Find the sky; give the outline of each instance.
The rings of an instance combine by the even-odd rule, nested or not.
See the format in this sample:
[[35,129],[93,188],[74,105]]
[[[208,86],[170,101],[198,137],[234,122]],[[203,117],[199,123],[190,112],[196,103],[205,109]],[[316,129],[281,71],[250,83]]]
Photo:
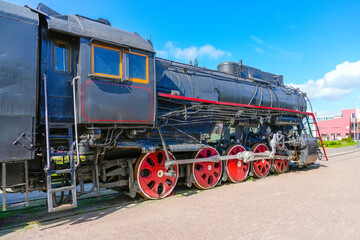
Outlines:
[[[215,69],[219,63],[226,61],[237,62],[241,59],[245,65],[258,68],[264,71],[284,76],[284,83],[299,88],[307,93],[318,116],[340,114],[342,109],[360,107],[360,0],[294,1],[290,0],[284,1],[241,1],[162,1],[112,0],[95,1],[71,0],[44,0],[41,2],[62,14],[77,14],[96,19],[101,17],[109,20],[114,27],[139,34],[146,39],[151,37],[157,56],[186,63],[196,58],[200,66]],[[28,5],[35,8],[39,2],[35,0],[9,0],[18,5]]]

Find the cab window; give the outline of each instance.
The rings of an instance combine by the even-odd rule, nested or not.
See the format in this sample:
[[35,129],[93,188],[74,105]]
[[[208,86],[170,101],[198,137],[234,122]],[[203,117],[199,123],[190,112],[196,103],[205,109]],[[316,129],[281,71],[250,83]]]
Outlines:
[[117,49],[93,44],[92,47],[92,73],[95,74],[107,76],[120,78],[122,77],[121,70],[121,51]]
[[132,53],[128,53],[129,71],[129,78],[131,81],[144,83],[148,83],[148,56],[139,53],[131,52]]
[[55,42],[53,46],[53,68],[55,71],[62,72],[69,72],[70,70],[70,46],[65,43],[59,42]]
[[143,83],[148,84],[148,57],[147,55],[135,52],[131,52],[115,48],[100,45],[96,44],[92,44],[92,48],[91,49],[92,53],[91,55],[92,59],[91,64],[92,74],[116,78],[121,78],[135,82]]

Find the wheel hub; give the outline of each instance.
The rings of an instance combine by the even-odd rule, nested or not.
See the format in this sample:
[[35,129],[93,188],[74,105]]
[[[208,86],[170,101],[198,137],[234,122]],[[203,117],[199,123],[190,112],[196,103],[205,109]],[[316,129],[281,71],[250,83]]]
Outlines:
[[157,176],[160,178],[163,177],[164,173],[162,170],[160,170],[157,172]]

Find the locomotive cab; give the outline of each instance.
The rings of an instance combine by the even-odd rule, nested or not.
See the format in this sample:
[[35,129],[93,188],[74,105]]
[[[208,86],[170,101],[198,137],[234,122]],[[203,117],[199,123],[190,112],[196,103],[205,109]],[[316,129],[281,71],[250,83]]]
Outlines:
[[76,97],[75,101],[77,116],[79,124],[95,124],[140,125],[151,127],[155,121],[155,103],[154,64],[154,52],[151,42],[145,40],[136,33],[131,33],[113,28],[108,21],[98,21],[77,15],[62,16],[53,14],[45,18],[46,24],[42,32],[42,55],[43,63],[42,74],[46,76],[48,84],[49,106],[53,106],[49,117],[55,121],[64,122],[69,122],[73,115],[72,108],[72,89],[71,84],[63,84],[75,78],[76,90]]

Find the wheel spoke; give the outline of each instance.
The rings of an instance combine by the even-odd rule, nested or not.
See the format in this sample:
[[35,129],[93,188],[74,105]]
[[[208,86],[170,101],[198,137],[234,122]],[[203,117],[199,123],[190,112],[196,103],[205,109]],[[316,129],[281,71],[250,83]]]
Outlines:
[[270,167],[270,164],[267,160],[265,164],[267,169],[268,168]]
[[155,181],[154,187],[152,189],[154,193],[155,197],[157,193],[158,195],[158,188],[160,183],[156,182]]
[[152,158],[148,158],[144,161],[143,166],[143,168],[151,169],[155,167],[156,167],[156,165]]
[[167,179],[163,181],[163,183],[166,187],[170,187],[172,184],[174,179],[172,178],[167,178]]
[[156,176],[154,176],[154,175],[150,170],[150,174],[147,176],[143,176],[142,175],[141,180],[148,183],[149,182],[153,180],[156,180]]

